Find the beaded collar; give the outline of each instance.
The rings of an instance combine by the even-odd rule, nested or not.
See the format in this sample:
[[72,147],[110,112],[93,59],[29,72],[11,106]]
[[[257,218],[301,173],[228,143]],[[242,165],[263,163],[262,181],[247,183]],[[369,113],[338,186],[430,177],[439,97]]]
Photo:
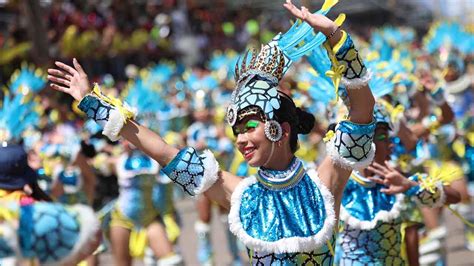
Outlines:
[[294,157],[291,162],[289,167],[285,170],[280,171],[276,170],[266,169],[262,167],[259,170],[256,177],[261,184],[269,189],[274,190],[279,190],[288,189],[294,186],[299,182],[306,172],[303,166],[303,163],[298,158]]
[[361,175],[359,171],[353,171],[351,175],[351,179],[352,179],[361,185],[367,188],[371,188],[376,186],[376,183]]

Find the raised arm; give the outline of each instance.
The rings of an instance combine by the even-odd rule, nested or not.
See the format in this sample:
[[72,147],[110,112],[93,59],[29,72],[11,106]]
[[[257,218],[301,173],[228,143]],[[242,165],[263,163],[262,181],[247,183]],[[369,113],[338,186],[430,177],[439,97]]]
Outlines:
[[164,167],[163,171],[176,183],[180,185],[188,194],[193,195],[205,192],[206,196],[225,207],[229,207],[230,197],[233,190],[241,179],[227,172],[220,171],[214,156],[210,152],[200,156],[191,146],[181,151],[166,143],[158,134],[139,124],[133,119],[134,115],[128,106],[123,104],[117,99],[110,98],[102,94],[97,86],[91,89],[86,73],[75,58],[72,67],[60,62],[56,62],[57,69],[48,69],[48,79],[52,82],[51,87],[71,95],[75,100],[80,101],[79,108],[91,118],[103,126],[103,133],[112,140],[117,140],[120,135],[137,147]]
[[[295,16],[311,25],[315,31],[324,33],[327,37],[327,42],[325,46],[330,56],[333,66],[332,70],[337,80],[336,87],[340,80],[347,90],[347,96],[350,104],[348,120],[341,121],[336,128],[335,136],[327,143],[329,156],[325,158],[318,169],[319,175],[322,180],[336,197],[336,206],[338,206],[342,195],[343,189],[351,172],[354,167],[369,164],[373,156],[372,137],[375,126],[372,122],[373,118],[373,108],[375,101],[370,89],[367,84],[370,76],[351,40],[350,36],[345,32],[333,21],[321,14],[311,14],[305,7],[297,8],[289,0],[283,5]],[[359,146],[354,149],[345,145],[342,141],[349,138],[357,141],[352,141],[351,145]]]

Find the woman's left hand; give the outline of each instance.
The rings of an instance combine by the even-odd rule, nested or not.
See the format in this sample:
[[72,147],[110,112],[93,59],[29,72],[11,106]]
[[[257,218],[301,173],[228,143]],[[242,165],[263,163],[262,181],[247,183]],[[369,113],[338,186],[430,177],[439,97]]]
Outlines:
[[[321,14],[314,14],[310,12],[307,8],[303,6],[300,8],[296,7],[291,1],[292,0],[287,0],[283,5],[288,11],[296,17],[306,22],[310,25],[317,31],[321,32],[325,35],[328,36],[337,30],[338,27],[335,22],[334,22],[325,16]],[[340,38],[335,37],[330,39],[335,39],[339,40]],[[334,35],[340,34],[340,30],[339,33]]]
[[381,192],[391,195],[399,193],[402,193],[406,191],[416,184],[416,182],[410,180],[404,176],[394,168],[389,166],[386,161],[383,165],[373,162],[373,164],[367,168],[370,171],[379,176],[380,177],[369,177],[370,180],[379,184],[386,186],[388,188],[381,189]]

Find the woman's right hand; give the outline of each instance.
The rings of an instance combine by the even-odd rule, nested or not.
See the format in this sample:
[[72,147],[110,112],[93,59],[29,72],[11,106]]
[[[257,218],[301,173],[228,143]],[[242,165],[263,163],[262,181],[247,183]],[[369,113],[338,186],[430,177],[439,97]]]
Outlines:
[[81,101],[83,97],[91,91],[90,84],[87,75],[81,66],[75,58],[73,60],[73,67],[70,66],[58,61],[54,62],[57,68],[48,69],[48,78],[51,83],[52,81],[51,87],[56,90],[64,92],[72,96],[76,101]]

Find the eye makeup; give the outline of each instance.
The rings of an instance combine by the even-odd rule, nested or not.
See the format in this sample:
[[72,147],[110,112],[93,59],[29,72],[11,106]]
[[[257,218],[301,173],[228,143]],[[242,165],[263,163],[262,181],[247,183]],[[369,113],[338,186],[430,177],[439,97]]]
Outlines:
[[387,141],[389,138],[387,134],[376,134],[374,137],[375,140],[378,141]]
[[242,124],[240,125],[235,126],[231,129],[233,129],[234,136],[237,136],[238,134],[242,134],[247,132],[252,129],[257,128],[260,122],[257,120],[248,120],[242,128]]

